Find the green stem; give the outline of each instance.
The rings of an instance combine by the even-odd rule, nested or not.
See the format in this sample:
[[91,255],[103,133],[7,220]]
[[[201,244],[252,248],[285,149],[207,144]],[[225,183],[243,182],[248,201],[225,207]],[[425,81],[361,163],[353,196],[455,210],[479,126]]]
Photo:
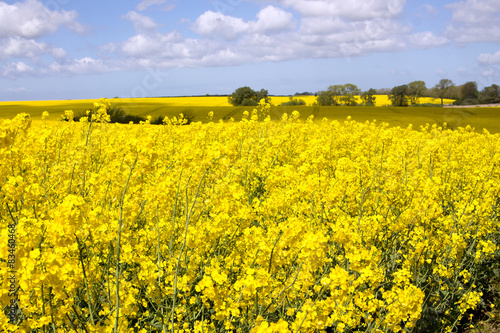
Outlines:
[[119,223],[118,235],[117,246],[117,254],[115,275],[116,279],[116,307],[115,316],[114,333],[118,332],[119,311],[120,307],[119,283],[120,269],[120,254],[121,250],[120,246],[122,230],[123,220],[123,209],[125,197],[129,182],[138,159],[138,155],[137,154],[130,171],[125,186],[123,190],[120,204]]

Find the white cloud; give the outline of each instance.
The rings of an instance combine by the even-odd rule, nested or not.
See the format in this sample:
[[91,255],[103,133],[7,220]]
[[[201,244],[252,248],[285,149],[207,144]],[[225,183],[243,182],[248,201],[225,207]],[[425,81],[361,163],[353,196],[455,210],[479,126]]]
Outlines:
[[293,14],[285,11],[279,8],[272,6],[268,6],[261,10],[257,14],[257,21],[251,23],[253,31],[259,33],[269,33],[287,31],[295,29],[296,24],[293,17]]
[[439,77],[444,78],[448,76],[447,70],[446,72],[444,69],[438,69],[437,68],[436,73]]
[[[139,34],[130,38],[121,45],[121,51],[128,56],[135,58],[155,57],[155,56],[172,52],[185,42],[183,36],[177,32],[171,32],[164,34]],[[116,50],[116,45],[114,47]]]
[[65,26],[74,31],[81,33],[85,30],[83,26],[76,21],[77,13],[74,11],[63,11],[51,10],[42,3],[36,0],[27,0],[23,2],[17,2],[11,5],[4,2],[0,2],[0,38],[11,37],[17,36],[27,38],[37,38],[54,32],[61,26]]
[[449,43],[449,40],[446,38],[441,36],[437,36],[432,32],[428,31],[426,32],[421,32],[410,35],[410,43],[417,48],[421,49],[425,49],[437,47],[445,45]]
[[342,1],[320,0],[281,0],[276,2],[278,2],[291,7],[298,11],[302,16],[337,16],[349,20],[364,20],[385,17],[392,17],[400,15],[407,0],[358,0]]
[[[254,20],[244,20],[243,18],[212,11],[207,11],[198,17],[190,27],[192,31],[198,34],[199,38],[187,38],[179,32],[161,33],[152,30],[139,32],[121,43],[113,43],[104,47],[102,51],[123,57],[125,66],[192,67],[205,66],[236,65],[250,62],[277,61],[306,58],[342,58],[382,52],[396,52],[417,46],[420,48],[441,45],[447,41],[431,34],[416,34],[411,38],[412,26],[402,24],[396,17],[401,13],[406,0],[374,0],[364,1],[361,7],[361,0],[356,0],[354,5],[360,5],[355,12],[352,2],[344,2],[293,0],[277,0],[274,6],[266,6],[257,13]],[[308,11],[307,6],[318,9],[314,5],[322,5],[324,10],[314,12]],[[279,4],[293,8],[299,15],[278,7]]]
[[390,69],[389,71],[391,75],[396,76],[408,76],[412,74],[409,71],[405,70]]
[[[169,0],[143,0],[136,6],[136,10],[143,11],[150,7],[151,6],[156,5],[160,5],[165,3]],[[165,10],[171,10],[176,6],[173,4],[168,4],[162,8]]]
[[0,59],[24,58],[28,58],[35,59],[44,54],[51,55],[57,58],[63,58],[66,56],[66,52],[60,48],[56,48],[46,43],[39,43],[33,40],[16,37],[8,38],[0,41]]
[[480,64],[487,65],[493,65],[500,64],[500,51],[497,51],[495,54],[483,53],[479,55],[477,59]]
[[242,34],[248,31],[250,26],[249,24],[240,18],[229,16],[218,12],[208,11],[198,17],[191,29],[202,36],[211,37],[220,37],[228,41],[237,39]]
[[[190,38],[177,31],[162,33],[157,29],[161,26],[150,17],[139,12],[156,5],[166,5],[166,0],[143,0],[136,6],[136,10],[127,13],[121,18],[133,22],[136,31],[134,35],[120,42],[111,43],[100,48],[105,60],[94,57],[85,57],[78,59],[68,59],[65,51],[49,44],[17,36],[0,38],[0,59],[30,59],[26,62],[12,62],[3,68],[4,75],[11,77],[17,75],[40,75],[58,74],[71,75],[108,72],[123,69],[129,70],[144,67],[166,68],[239,65],[250,62],[277,61],[310,58],[348,58],[383,52],[398,52],[413,48],[423,49],[445,45],[450,40],[429,31],[413,33],[411,25],[402,22],[399,17],[407,0],[369,0],[337,1],[315,0],[275,0],[273,5],[264,6],[252,19],[237,17],[234,10],[231,15],[212,11],[207,11],[198,17],[189,28],[199,36]],[[426,11],[433,12],[435,7],[423,5]],[[37,36],[45,34],[52,29],[39,30]],[[49,61],[41,55],[49,55],[55,59]],[[55,24],[55,29],[70,22]],[[40,3],[34,0],[27,0],[26,3]],[[71,22],[77,22],[75,12]],[[52,11],[61,15],[68,12]]]
[[306,35],[315,34],[327,34],[340,32],[344,31],[349,28],[349,24],[344,20],[338,17],[306,17],[301,19],[301,32]]
[[158,24],[151,18],[142,14],[138,13],[134,11],[129,11],[128,13],[122,16],[122,18],[131,21],[134,25],[135,30],[140,32],[143,31],[153,30],[159,27],[160,25]]
[[18,87],[16,88],[8,88],[4,90],[7,92],[24,92],[28,90],[24,87]]
[[85,57],[80,59],[74,59],[54,62],[48,66],[48,68],[43,70],[43,72],[48,72],[52,74],[56,73],[61,74],[67,74],[72,75],[83,74],[100,73],[109,72],[115,70],[116,68],[111,67],[103,62],[102,60],[94,59],[89,57]]
[[2,73],[4,77],[16,77],[28,74],[34,72],[34,69],[25,63],[23,62],[15,62],[4,65]]
[[457,68],[457,73],[462,76],[467,76],[469,74],[467,69],[464,67],[461,66]]
[[498,18],[500,11],[500,1],[496,0],[467,0],[460,1],[446,5],[445,8],[451,10],[452,14],[452,22],[448,26],[446,32],[447,36],[460,43],[483,42],[500,42],[500,22]]
[[425,11],[428,14],[434,16],[439,15],[440,12],[438,8],[429,4],[423,4],[422,7]]
[[245,34],[270,34],[284,32],[294,30],[296,25],[293,14],[277,7],[273,6],[267,6],[258,12],[256,16],[258,20],[245,22],[243,19],[223,14],[219,12],[208,11],[201,15],[190,28],[195,32],[206,37],[221,38],[227,41],[233,41]]
[[446,5],[445,8],[452,10],[452,21],[456,22],[469,23],[488,23],[484,20],[488,20],[500,11],[500,2],[496,0],[467,0],[463,1],[460,1]]
[[482,72],[481,74],[484,78],[489,79],[495,78],[495,79],[499,77],[500,75],[500,74],[497,69],[492,68],[488,68],[488,69]]

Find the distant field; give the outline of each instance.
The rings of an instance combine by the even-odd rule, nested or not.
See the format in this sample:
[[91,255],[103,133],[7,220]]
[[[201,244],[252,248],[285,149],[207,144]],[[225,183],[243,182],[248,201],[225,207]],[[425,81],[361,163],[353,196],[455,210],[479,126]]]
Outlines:
[[[485,128],[492,133],[500,133],[500,108],[467,108],[453,109],[437,107],[411,107],[405,108],[388,106],[382,107],[342,107],[310,106],[315,100],[315,96],[296,96],[304,100],[309,106],[273,106],[271,113],[272,119],[277,119],[285,112],[290,113],[295,110],[299,111],[303,119],[313,114],[316,120],[320,120],[325,117],[331,120],[343,120],[349,115],[354,120],[362,122],[367,121],[387,122],[392,126],[406,127],[411,123],[416,128],[427,123],[440,125],[446,121],[452,129],[461,126],[471,125],[479,131]],[[245,110],[251,111],[253,107],[235,107],[228,104],[226,96],[206,96],[201,97],[179,97],[124,99],[110,99],[112,105],[122,107],[127,113],[145,116],[175,116],[182,112],[190,112],[196,115],[194,121],[208,122],[207,116],[210,111],[214,112],[214,122],[221,119],[228,120],[232,117],[236,120],[240,120]],[[33,119],[40,119],[43,111],[48,111],[51,119],[57,119],[66,110],[72,109],[75,114],[84,113],[96,100],[60,100],[51,101],[0,102],[0,118],[11,118],[22,112],[29,113]],[[272,103],[276,105],[289,100],[288,96],[272,96]],[[377,95],[377,105],[389,104],[386,95]],[[422,98],[419,103],[438,103],[439,101],[428,98]],[[451,103],[449,99],[444,103]]]

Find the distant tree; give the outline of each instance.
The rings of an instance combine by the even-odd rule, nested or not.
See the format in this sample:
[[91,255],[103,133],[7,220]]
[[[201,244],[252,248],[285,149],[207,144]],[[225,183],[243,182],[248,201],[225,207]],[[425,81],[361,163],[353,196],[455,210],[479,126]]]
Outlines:
[[315,95],[315,94],[311,92],[307,92],[307,91],[305,92],[300,92],[302,93],[297,92],[293,95],[296,96],[308,96]]
[[375,104],[376,97],[374,96],[378,93],[377,92],[375,89],[371,88],[369,90],[362,93],[361,98],[365,106],[374,106]]
[[427,89],[426,85],[424,81],[414,81],[408,84],[409,89],[408,93],[409,99],[411,104],[417,104],[419,100],[419,98],[423,97],[427,93]]
[[391,101],[393,106],[408,106],[409,102],[408,93],[409,95],[409,87],[406,83],[405,85],[395,86],[397,87],[392,88],[390,94],[389,93],[389,98]]
[[319,105],[324,105],[326,106],[333,105],[337,106],[342,104],[350,106],[352,105],[356,105],[356,101],[355,96],[361,94],[361,90],[357,86],[353,84],[347,84],[343,85],[333,85],[329,87],[326,91],[322,91],[318,92],[317,101]]
[[340,97],[342,94],[342,86],[340,85],[331,85],[333,86],[329,86],[327,90],[318,92],[317,102],[320,105],[328,106],[335,105],[335,106],[340,105]]
[[357,105],[355,96],[361,94],[361,91],[356,85],[348,83],[349,84],[342,85],[340,89],[340,95],[341,95],[339,99],[344,105],[349,106],[353,106]]
[[380,89],[376,89],[377,96],[378,95],[389,95],[391,90],[392,89],[386,88],[378,88]]
[[441,100],[441,105],[443,105],[444,98],[450,98],[454,85],[453,81],[452,81],[448,79],[441,79],[438,84],[436,84],[432,91],[435,97],[442,99]]
[[470,81],[460,86],[459,94],[459,98],[462,100],[471,99],[477,99],[479,95],[478,89],[477,87],[477,83],[472,81]]
[[269,103],[268,90],[262,89],[258,92],[254,90],[247,86],[239,88],[228,97],[228,102],[235,106],[241,105],[246,106],[251,106],[258,105],[258,103],[261,99],[265,99]]
[[341,105],[341,103],[340,99],[344,91],[343,85],[333,85],[329,87],[328,86],[328,91],[330,91],[333,99],[333,105],[337,106],[340,105]]
[[317,104],[321,106],[329,106],[333,105],[334,101],[333,95],[331,91],[327,90],[325,91],[319,91],[317,94]]
[[492,86],[486,87],[480,92],[479,97],[479,102],[482,104],[488,104],[499,103],[500,101],[500,86],[493,84]]
[[260,102],[261,99],[265,99],[266,103],[270,103],[271,101],[270,97],[268,95],[268,91],[264,89],[259,90],[261,91],[256,92],[256,101],[259,102]]

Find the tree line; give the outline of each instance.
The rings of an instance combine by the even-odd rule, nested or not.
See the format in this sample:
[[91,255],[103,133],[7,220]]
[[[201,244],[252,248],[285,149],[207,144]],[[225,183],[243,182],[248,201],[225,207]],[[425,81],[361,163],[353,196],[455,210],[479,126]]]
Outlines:
[[[375,105],[376,95],[387,95],[393,106],[402,106],[419,105],[419,98],[426,97],[439,98],[442,106],[444,103],[444,99],[453,99],[455,105],[465,105],[488,104],[500,103],[500,86],[494,84],[479,91],[476,82],[472,81],[467,82],[461,85],[455,85],[450,79],[441,79],[433,88],[427,88],[425,81],[414,81],[407,84],[396,86],[391,89],[375,89],[371,88],[367,91],[363,91],[353,84],[349,83],[341,85],[331,85],[325,90],[320,91],[314,94],[317,98],[317,105],[324,106],[341,106],[339,105],[351,106],[362,105],[371,106]],[[238,88],[228,98],[229,103],[233,105],[250,106],[255,106],[263,97],[267,102],[271,101],[267,90],[263,89],[259,91],[255,91],[248,86]],[[305,105],[304,101],[290,97],[290,101],[282,104],[285,105]],[[360,96],[361,102],[358,103],[357,96]],[[309,92],[304,95],[313,95]]]

